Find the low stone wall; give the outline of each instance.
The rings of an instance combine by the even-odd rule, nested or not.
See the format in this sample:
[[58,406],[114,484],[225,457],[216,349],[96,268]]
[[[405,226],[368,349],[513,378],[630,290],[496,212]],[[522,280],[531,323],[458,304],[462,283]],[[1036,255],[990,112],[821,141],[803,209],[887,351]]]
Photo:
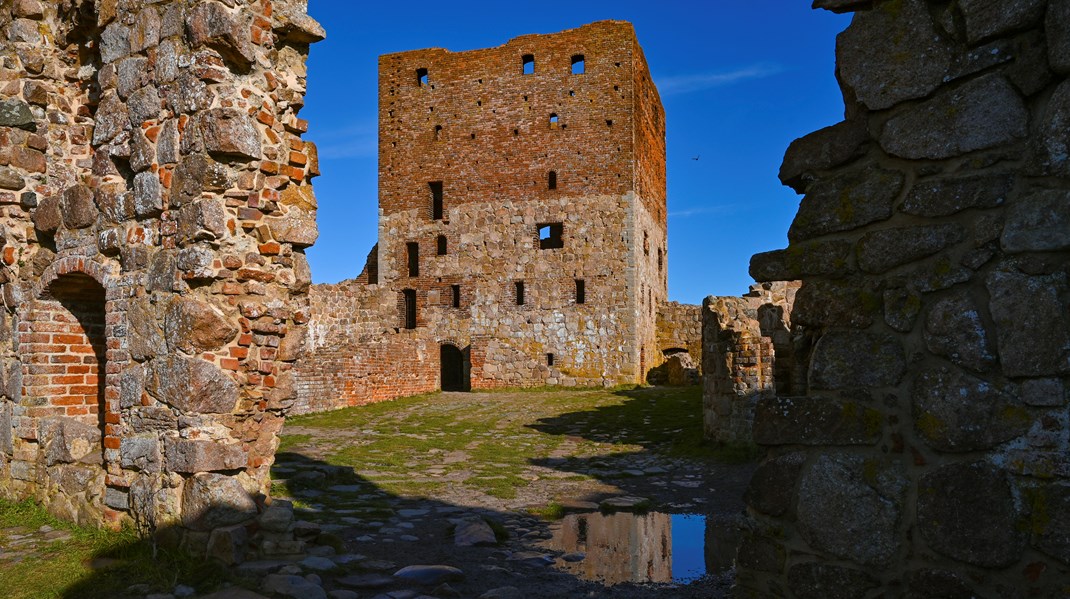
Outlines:
[[752,286],[747,295],[740,297],[706,297],[702,307],[702,363],[704,436],[710,440],[726,443],[751,443],[755,407],[759,400],[790,390],[794,357],[790,318],[798,282],[778,282]]
[[664,302],[658,305],[656,324],[656,342],[663,361],[673,350],[682,349],[687,351],[695,361],[699,360],[702,353],[702,309],[700,305],[683,304],[676,302]]

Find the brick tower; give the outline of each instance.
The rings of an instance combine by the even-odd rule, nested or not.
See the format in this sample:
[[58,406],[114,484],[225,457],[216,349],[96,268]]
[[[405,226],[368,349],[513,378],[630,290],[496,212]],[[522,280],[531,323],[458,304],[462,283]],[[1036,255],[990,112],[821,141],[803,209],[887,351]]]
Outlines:
[[427,49],[381,56],[379,64],[379,225],[378,282],[398,293],[398,324],[465,351],[466,372],[473,388],[541,384],[614,384],[640,381],[655,359],[655,307],[666,299],[666,209],[664,112],[631,24],[619,21],[602,21],[554,34],[520,36],[497,48],[461,52]]

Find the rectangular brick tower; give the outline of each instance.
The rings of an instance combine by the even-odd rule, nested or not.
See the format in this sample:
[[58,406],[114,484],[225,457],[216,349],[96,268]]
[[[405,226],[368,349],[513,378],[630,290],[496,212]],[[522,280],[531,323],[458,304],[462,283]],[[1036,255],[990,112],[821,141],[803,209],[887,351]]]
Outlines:
[[497,48],[458,52],[435,48],[385,55],[379,61],[379,207],[378,282],[398,294],[398,327],[465,351],[465,375],[473,388],[541,384],[616,384],[642,381],[648,368],[660,362],[655,341],[655,308],[666,299],[666,205],[664,112],[631,23],[604,20],[556,34],[520,36]]

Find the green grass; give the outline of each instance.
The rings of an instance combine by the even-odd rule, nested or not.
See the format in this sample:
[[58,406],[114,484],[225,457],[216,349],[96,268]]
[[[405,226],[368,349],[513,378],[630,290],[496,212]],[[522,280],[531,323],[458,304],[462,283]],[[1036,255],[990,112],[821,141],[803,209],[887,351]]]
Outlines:
[[[178,582],[194,587],[201,591],[210,590],[226,578],[226,569],[221,565],[193,558],[178,552],[158,551],[154,557],[152,543],[142,539],[132,530],[113,531],[89,527],[80,527],[56,519],[32,501],[14,502],[0,499],[0,530],[18,526],[33,532],[44,525],[71,533],[71,538],[46,544],[42,543],[22,561],[14,564],[0,558],[0,596],[10,599],[32,599],[57,597],[106,598],[123,596],[126,589],[135,584],[147,584],[151,592],[170,592]],[[7,533],[0,531],[0,538],[6,538]]]
[[[551,388],[519,391],[496,390],[490,394],[454,395],[428,394],[331,412],[290,418],[283,436],[283,448],[300,446],[330,465],[351,467],[359,477],[389,493],[405,496],[433,497],[448,485],[460,485],[501,499],[511,499],[530,481],[525,478],[531,465],[547,465],[550,457],[564,453],[572,456],[564,470],[602,462],[609,468],[630,456],[650,452],[669,457],[736,464],[757,458],[757,449],[746,446],[718,447],[703,441],[700,387],[671,388],[626,386],[612,388]],[[452,454],[463,458],[446,464],[444,456]],[[569,480],[591,478],[577,472]],[[557,452],[568,442],[567,451]]]

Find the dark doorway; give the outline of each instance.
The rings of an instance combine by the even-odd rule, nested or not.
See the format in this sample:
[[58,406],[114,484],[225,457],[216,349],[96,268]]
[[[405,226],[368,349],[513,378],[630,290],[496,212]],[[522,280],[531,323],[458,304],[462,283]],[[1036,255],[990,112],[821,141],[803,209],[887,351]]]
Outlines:
[[470,391],[469,367],[465,352],[451,344],[442,344],[440,348],[441,382],[442,391]]

